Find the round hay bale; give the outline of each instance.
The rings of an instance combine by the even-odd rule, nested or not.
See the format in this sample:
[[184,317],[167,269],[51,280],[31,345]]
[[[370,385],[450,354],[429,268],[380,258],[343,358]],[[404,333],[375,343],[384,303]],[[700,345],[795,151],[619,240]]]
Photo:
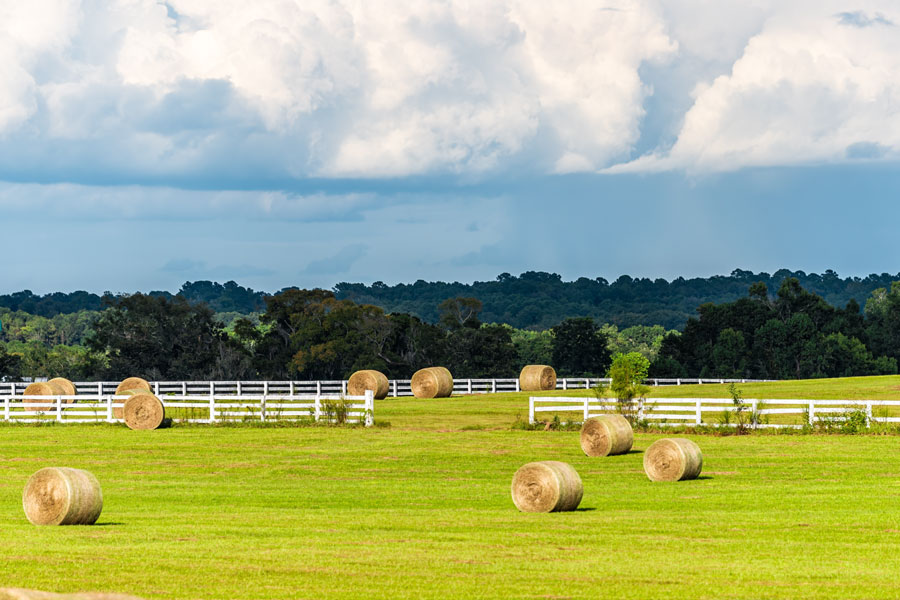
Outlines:
[[556,389],[557,376],[553,367],[545,365],[527,365],[521,370],[519,378],[520,391],[546,391]]
[[[62,395],[71,396],[76,395],[77,391],[73,382],[65,378],[58,377],[56,378],[50,379],[48,383],[58,385],[63,391]],[[76,402],[75,398],[66,400],[64,401],[69,404]]]
[[449,370],[443,367],[429,367],[420,370],[415,373],[411,380],[411,388],[413,395],[417,398],[439,398],[448,397],[452,394],[453,388],[453,379]]
[[152,389],[149,383],[144,379],[137,377],[129,377],[122,381],[116,388],[115,395],[123,395],[123,392],[131,390],[144,390],[152,393]]
[[703,460],[702,453],[698,445],[692,441],[684,438],[663,438],[653,443],[644,453],[643,462],[644,469],[648,477],[653,481],[674,481],[694,479],[700,475]]
[[152,430],[160,427],[165,417],[165,411],[164,406],[158,397],[150,393],[142,392],[133,395],[125,401],[123,409],[125,423],[131,430]]
[[[53,400],[43,399],[30,399],[26,396],[49,396],[64,395],[64,390],[57,384],[49,382],[35,382],[28,385],[23,393],[23,402],[28,403],[40,403],[45,404],[49,402],[53,402]],[[49,411],[52,407],[46,406],[31,406],[25,407],[29,410],[36,411]]]
[[353,373],[348,381],[347,388],[348,395],[355,396],[363,396],[367,390],[373,390],[375,399],[384,399],[387,395],[389,391],[389,382],[386,376],[378,370],[360,370]]
[[583,487],[581,479],[573,467],[566,463],[555,461],[542,461],[529,463],[519,468],[513,477],[511,489],[512,498],[515,505],[521,512],[554,512],[576,510],[583,496]]
[[99,482],[93,474],[83,470],[64,467],[49,467],[40,470],[30,477],[23,492],[23,506],[27,519],[34,525],[90,525],[97,521],[102,509],[102,495]]
[[18,588],[2,588],[0,591],[0,600],[141,600],[140,598],[129,595],[91,592],[68,594],[61,594]]
[[[131,396],[150,393],[149,391],[143,388],[123,390],[117,389],[115,396]],[[114,403],[122,403],[121,407],[113,406],[113,416],[117,419],[124,419],[125,411],[124,406],[127,402],[129,398],[122,400],[114,400]]]
[[610,414],[591,418],[585,421],[581,429],[580,438],[581,447],[587,456],[600,457],[627,453],[633,446],[633,430],[629,422],[622,415]]

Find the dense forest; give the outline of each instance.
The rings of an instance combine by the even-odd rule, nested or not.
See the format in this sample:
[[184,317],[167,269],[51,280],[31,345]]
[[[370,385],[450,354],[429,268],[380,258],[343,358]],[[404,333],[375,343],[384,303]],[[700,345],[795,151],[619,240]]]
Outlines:
[[[338,285],[338,291],[289,289],[267,296],[231,282],[222,285],[210,282],[186,283],[179,293],[154,292],[147,294],[93,296],[84,292],[38,296],[25,292],[2,297],[9,306],[0,306],[0,378],[29,378],[56,375],[82,380],[140,375],[154,379],[339,379],[360,368],[376,368],[395,378],[406,378],[419,368],[441,363],[460,377],[511,377],[525,364],[553,364],[561,376],[605,375],[614,354],[637,352],[648,360],[652,377],[736,377],[780,379],[897,373],[900,359],[900,280],[872,290],[860,301],[850,294],[881,279],[842,280],[834,276],[804,276],[831,290],[829,298],[849,297],[841,307],[804,285],[799,277],[786,277],[771,289],[766,279],[752,282],[746,272],[737,272],[718,288],[720,292],[743,281],[743,291],[736,299],[699,304],[680,332],[658,323],[621,326],[623,315],[604,322],[586,311],[558,319],[549,327],[516,327],[508,323],[496,323],[483,299],[473,296],[437,296],[426,312],[430,319],[345,297],[349,284]],[[495,284],[518,289],[519,299],[547,295],[548,306],[565,306],[564,292],[588,284],[565,283],[552,274],[527,273],[518,278],[501,276]],[[623,292],[622,278],[613,284],[596,281],[590,285]],[[620,298],[625,315],[651,314],[634,311]],[[549,297],[555,288],[562,298],[555,305]],[[660,289],[678,284],[652,283]],[[641,280],[630,280],[628,285],[640,287]]]
[[[475,298],[451,298],[439,304],[439,323],[431,324],[404,313],[388,314],[378,307],[338,299],[328,290],[289,290],[265,298],[266,308],[256,321],[242,316],[226,327],[205,303],[189,302],[185,297],[137,294],[106,299],[105,311],[87,311],[48,318],[0,308],[0,318],[7,324],[0,338],[0,377],[8,379],[59,376],[77,380],[115,380],[136,374],[151,379],[225,380],[242,379],[341,379],[361,368],[377,368],[392,378],[409,378],[417,369],[438,364],[463,377],[513,377],[526,363],[554,364],[561,376],[603,375],[614,352],[639,352],[655,357],[667,332],[660,326],[619,329],[612,325],[600,326],[591,318],[572,318],[545,332],[528,331],[479,321],[481,303]],[[80,337],[82,344],[60,344],[60,332]]]
[[[391,286],[378,282],[368,285],[357,283],[338,283],[334,289],[336,298],[377,306],[389,313],[405,313],[436,324],[440,315],[439,303],[454,297],[475,297],[483,303],[482,320],[488,323],[503,323],[519,329],[546,330],[571,317],[588,317],[623,328],[635,325],[660,325],[668,329],[682,329],[701,304],[733,302],[745,296],[751,284],[761,282],[776,291],[785,278],[796,278],[803,288],[821,297],[831,306],[844,307],[852,298],[861,306],[876,288],[889,288],[900,275],[884,274],[842,278],[830,269],[821,274],[782,269],[773,274],[736,270],[729,275],[675,280],[636,278],[623,275],[611,283],[602,278],[581,278],[566,283],[557,273],[527,272],[516,277],[504,272],[494,280],[469,284],[421,281]],[[232,281],[223,284],[207,281],[185,282],[178,292],[150,291],[149,296],[172,298],[178,294],[193,303],[206,303],[215,313],[250,314],[264,311],[266,293],[241,286]],[[0,296],[0,307],[49,318],[62,314],[102,310],[105,298],[117,297],[109,292],[99,295],[86,292],[56,293],[40,296],[27,291]]]
[[623,275],[611,283],[602,278],[582,278],[566,283],[557,273],[527,272],[516,277],[504,272],[493,281],[468,283],[419,282],[389,286],[379,282],[368,285],[353,283],[340,283],[334,287],[337,297],[380,306],[389,312],[406,312],[431,322],[437,319],[436,307],[445,297],[477,297],[484,305],[483,319],[487,322],[506,323],[514,327],[528,329],[547,329],[567,318],[585,316],[621,327],[636,325],[661,325],[669,329],[682,329],[701,304],[731,302],[745,296],[751,284],[761,282],[771,289],[777,289],[785,278],[796,278],[803,288],[818,295],[833,306],[844,306],[852,298],[862,305],[875,288],[888,288],[900,275],[872,274],[864,278],[852,277],[842,278],[829,269],[823,275],[783,269],[772,274],[738,270],[727,276],[685,279],[680,277],[673,280],[638,278]]

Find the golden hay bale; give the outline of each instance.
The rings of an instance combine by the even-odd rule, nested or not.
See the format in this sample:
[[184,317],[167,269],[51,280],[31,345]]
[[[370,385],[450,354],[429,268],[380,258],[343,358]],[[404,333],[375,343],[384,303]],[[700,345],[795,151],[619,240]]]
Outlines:
[[141,389],[152,393],[152,389],[149,383],[144,379],[137,377],[129,377],[122,381],[116,388],[115,395],[123,395],[123,392],[131,390],[139,390]]
[[683,438],[663,438],[653,443],[644,453],[643,464],[645,472],[652,481],[674,481],[694,479],[701,473],[703,460],[702,453],[697,444],[690,440]]
[[348,395],[355,396],[363,396],[367,390],[373,390],[375,399],[384,399],[387,395],[389,391],[389,382],[386,376],[378,370],[360,370],[353,373],[348,381],[347,388]]
[[543,461],[529,463],[519,468],[513,477],[511,491],[514,504],[521,512],[546,512],[571,511],[577,508],[583,496],[583,485],[578,473],[569,464],[556,461]]
[[443,367],[430,367],[421,369],[414,374],[411,380],[411,388],[413,395],[417,398],[439,398],[448,397],[452,394],[453,388],[453,379],[449,370]]
[[160,427],[165,417],[165,411],[164,406],[160,399],[151,393],[144,392],[142,393],[136,393],[126,400],[123,409],[125,423],[131,430],[152,430]]
[[53,400],[41,399],[28,400],[27,396],[49,396],[66,395],[62,387],[55,383],[49,382],[34,382],[27,386],[23,394],[27,398],[22,398],[24,403],[42,403],[46,406],[25,407],[29,410],[38,411],[44,411],[51,410],[51,407],[45,404],[54,402]]
[[0,591],[0,600],[141,600],[140,598],[129,595],[91,592],[85,593],[61,594],[17,588],[2,588]]
[[629,422],[621,415],[613,414],[590,418],[584,422],[580,435],[580,446],[587,456],[600,457],[611,455],[618,455],[626,453],[633,447],[633,430]]
[[[117,389],[115,396],[132,396],[140,394],[146,394],[150,392],[143,388],[123,390]],[[128,398],[121,400],[114,400],[114,403],[119,403],[123,404],[119,407],[113,406],[113,416],[117,419],[124,419],[125,410],[124,405],[128,400]]]
[[[73,396],[77,393],[74,383],[65,378],[58,377],[56,378],[50,379],[48,383],[58,385],[63,391],[62,395]],[[69,399],[64,402],[71,404],[75,402],[75,399]]]
[[557,376],[555,371],[552,367],[545,365],[526,365],[520,373],[519,382],[521,391],[544,391],[556,389]]
[[23,492],[23,505],[26,516],[31,523],[37,525],[90,525],[97,521],[102,509],[102,495],[99,482],[93,474],[83,470],[64,467],[49,467],[40,470],[30,477]]

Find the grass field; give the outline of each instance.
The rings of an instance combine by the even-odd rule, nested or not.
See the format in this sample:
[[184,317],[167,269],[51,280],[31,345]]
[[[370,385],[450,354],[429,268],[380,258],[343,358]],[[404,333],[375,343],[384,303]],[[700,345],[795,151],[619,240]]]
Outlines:
[[[132,593],[147,598],[599,598],[895,598],[900,571],[900,436],[691,436],[704,450],[704,472],[700,480],[670,484],[651,483],[641,471],[642,450],[661,435],[637,434],[632,454],[592,460],[581,453],[576,432],[510,430],[516,415],[527,416],[527,393],[437,400],[392,399],[376,403],[376,418],[392,422],[390,428],[355,429],[325,428],[175,427],[154,432],[132,432],[120,426],[0,426],[0,584],[61,592],[91,590]],[[104,509],[97,526],[34,528],[23,517],[20,494],[28,476],[43,466],[71,466],[92,470],[104,486]],[[525,461],[559,459],[577,467],[586,490],[579,512],[540,515],[517,513],[508,494],[512,474]],[[900,377],[741,386],[746,397],[789,397],[900,399]],[[722,395],[723,386],[704,385],[653,389],[672,396]]]

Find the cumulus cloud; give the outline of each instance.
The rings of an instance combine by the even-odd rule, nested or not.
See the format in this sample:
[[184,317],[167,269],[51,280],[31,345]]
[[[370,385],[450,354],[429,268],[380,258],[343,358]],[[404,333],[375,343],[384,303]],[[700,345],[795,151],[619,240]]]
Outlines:
[[610,0],[607,6],[568,0],[541,5],[527,0],[489,2],[417,0],[393,5],[352,0],[260,1],[122,0],[99,4],[80,0],[45,0],[31,3],[5,3],[0,15],[11,36],[1,37],[0,106],[0,177],[36,180],[142,181],[184,179],[215,186],[216,172],[234,178],[389,177],[439,173],[481,173],[506,167],[523,156],[543,172],[597,169],[627,154],[640,134],[643,101],[652,90],[638,76],[642,64],[667,60],[677,49],[653,0]]
[[894,99],[900,79],[900,40],[895,34],[900,12],[891,0],[610,0],[604,4],[571,0],[541,3],[530,0],[414,0],[402,3],[375,3],[358,0],[220,0],[113,0],[104,4],[79,0],[37,0],[0,5],[4,30],[0,44],[0,180],[98,185],[148,184],[172,187],[289,189],[292,182],[314,179],[365,179],[419,176],[482,177],[492,174],[667,170],[713,171],[765,165],[896,159],[900,145],[900,120]]
[[868,10],[835,12],[842,2],[798,2],[774,11],[759,33],[751,38],[730,71],[707,84],[701,83],[695,88],[693,103],[670,150],[652,152],[624,166],[612,167],[610,171],[633,171],[683,168],[691,171],[732,170],[753,166],[833,163],[850,158],[896,158],[900,147],[900,110],[894,100],[900,91],[900,40],[891,24],[897,9],[887,2],[858,2]]

